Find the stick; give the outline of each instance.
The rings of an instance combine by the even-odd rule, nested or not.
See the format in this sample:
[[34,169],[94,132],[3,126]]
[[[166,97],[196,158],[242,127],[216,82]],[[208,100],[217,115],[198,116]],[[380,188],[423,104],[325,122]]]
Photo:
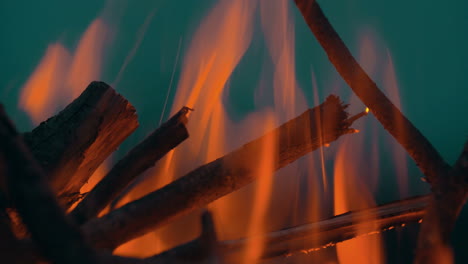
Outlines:
[[96,263],[94,252],[84,242],[78,229],[67,222],[64,214],[61,208],[56,202],[55,197],[47,183],[45,175],[40,166],[31,153],[16,130],[4,111],[2,106],[0,106],[0,152],[5,160],[8,192],[10,198],[16,207],[36,244],[41,250],[47,258],[55,263],[81,263]]
[[400,111],[384,94],[362,68],[358,63],[332,26],[324,14],[316,0],[294,0],[309,27],[327,54],[329,59],[341,76],[355,93],[370,110],[387,131],[399,142],[413,159],[429,181],[437,186],[441,176],[445,175],[450,167],[426,138]]
[[187,122],[187,114],[190,108],[184,107],[170,119],[138,145],[134,148],[122,159],[115,165],[112,169],[78,205],[71,213],[70,217],[76,221],[80,225],[92,218],[97,216],[102,209],[108,204],[136,177],[151,167],[167,153],[189,137],[188,132],[185,126]]
[[[83,226],[84,233],[96,247],[112,249],[155,228],[170,222],[173,218],[186,214],[196,209],[201,208],[221,197],[241,188],[255,180],[257,176],[255,172],[263,143],[269,137],[276,135],[279,143],[278,150],[274,164],[274,168],[278,170],[306,154],[324,145],[334,141],[342,135],[356,132],[347,121],[346,108],[336,96],[331,96],[321,105],[309,110],[265,135],[218,159],[196,169],[184,176],[160,189],[109,213],[101,218],[91,220]],[[324,120],[318,127],[317,125],[318,120]],[[319,132],[317,127],[321,128]]]
[[25,141],[31,151],[47,173],[51,186],[60,198],[62,204],[68,207],[79,197],[79,190],[97,168],[138,126],[137,118],[134,107],[125,99],[104,82],[92,82],[81,95],[57,115],[42,123],[31,132],[24,135]]
[[[266,259],[283,256],[289,256],[300,252],[307,253],[315,251],[326,247],[333,246],[337,243],[354,238],[358,236],[375,234],[414,222],[418,222],[423,217],[425,209],[429,201],[430,196],[419,196],[386,204],[372,208],[357,211],[353,211],[332,217],[328,219],[317,222],[289,228],[269,233],[265,235],[264,239],[266,246],[261,258]],[[227,241],[223,241],[220,247],[221,254],[227,255],[227,258],[231,260],[236,259],[236,255],[248,244],[248,238],[245,239]]]

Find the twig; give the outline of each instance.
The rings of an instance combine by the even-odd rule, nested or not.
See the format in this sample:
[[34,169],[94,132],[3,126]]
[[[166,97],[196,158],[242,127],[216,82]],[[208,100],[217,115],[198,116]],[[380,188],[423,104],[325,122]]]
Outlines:
[[[344,106],[336,96],[330,96],[322,105],[308,110],[296,118],[289,121],[278,128],[230,153],[196,169],[184,176],[160,189],[109,213],[101,218],[91,220],[82,227],[92,244],[100,248],[114,248],[125,242],[142,235],[156,227],[166,224],[176,217],[205,206],[209,203],[250,183],[256,179],[256,169],[262,144],[268,137],[277,136],[279,145],[274,164],[275,170],[279,169],[323,145],[334,141],[342,135],[356,132],[346,121],[347,117]],[[320,126],[321,130],[316,129],[318,120],[323,120]]]
[[129,152],[126,156],[117,163],[111,170],[79,204],[71,213],[70,217],[76,221],[79,225],[94,217],[121,192],[133,179],[152,166],[167,153],[189,137],[185,124],[187,123],[187,115],[189,108],[184,107],[170,119]]
[[7,183],[9,197],[18,210],[31,235],[37,245],[48,259],[56,263],[74,263],[78,264],[87,263],[97,263],[95,257],[93,250],[85,244],[78,229],[67,222],[64,213],[60,207],[56,202],[55,197],[48,185],[43,171],[38,163],[34,158],[18,133],[4,111],[2,106],[0,106],[0,153],[2,153],[6,166]]
[[37,160],[43,167],[46,172],[53,189],[57,194],[62,204],[66,206],[71,205],[79,194],[79,190],[97,168],[138,126],[137,118],[134,107],[124,98],[103,82],[92,82],[81,95],[57,115],[42,123],[31,132],[24,135],[26,143]]

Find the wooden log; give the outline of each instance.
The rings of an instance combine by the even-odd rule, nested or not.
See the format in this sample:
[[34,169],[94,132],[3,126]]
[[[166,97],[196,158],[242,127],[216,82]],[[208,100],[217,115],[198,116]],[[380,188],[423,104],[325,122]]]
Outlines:
[[80,225],[92,218],[97,216],[111,201],[115,199],[120,192],[134,179],[146,170],[150,168],[167,153],[189,137],[188,132],[185,126],[188,120],[187,115],[189,108],[183,107],[181,110],[134,148],[110,170],[110,171],[78,205],[70,214],[70,217]]
[[334,141],[343,135],[356,132],[347,120],[346,106],[335,96],[329,96],[323,104],[307,111],[265,135],[220,158],[198,168],[184,176],[160,189],[109,213],[101,218],[91,220],[82,227],[90,242],[97,247],[112,249],[155,228],[170,222],[174,218],[188,213],[196,209],[201,208],[221,197],[241,188],[255,180],[257,176],[255,172],[260,158],[261,147],[266,139],[276,136],[278,140],[278,145],[274,163],[275,170],[280,169],[306,154],[324,145]]
[[31,132],[24,134],[25,142],[38,161],[47,173],[51,186],[60,198],[61,203],[66,206],[72,204],[79,196],[79,190],[97,168],[138,126],[137,118],[134,107],[124,98],[103,82],[92,82],[82,94],[57,115],[42,123]]
[[16,130],[4,111],[2,106],[0,106],[0,153],[2,153],[6,168],[7,184],[9,197],[17,209],[28,229],[36,245],[39,247],[46,258],[54,263],[72,263],[97,263],[93,250],[85,244],[79,229],[67,221],[61,207],[56,202],[55,195],[49,187],[46,176],[39,164],[35,159],[24,142],[21,136]]

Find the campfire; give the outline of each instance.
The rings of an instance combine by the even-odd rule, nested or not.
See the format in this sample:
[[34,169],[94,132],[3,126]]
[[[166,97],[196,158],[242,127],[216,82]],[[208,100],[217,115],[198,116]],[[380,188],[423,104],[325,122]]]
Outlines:
[[[102,52],[106,27],[100,19],[92,23],[73,56],[59,44],[50,46],[38,67],[23,88],[20,105],[39,126],[29,132],[20,133],[4,109],[0,107],[0,165],[1,187],[0,256],[2,263],[146,263],[301,263],[313,261],[320,263],[385,263],[383,234],[407,229],[420,230],[413,237],[414,263],[454,263],[450,241],[451,232],[468,196],[468,142],[454,165],[449,165],[428,140],[400,109],[400,102],[380,89],[351,53],[315,0],[295,0],[295,5],[331,63],[355,96],[347,102],[333,92],[320,102],[317,89],[313,108],[308,108],[303,94],[296,88],[292,29],[289,24],[287,1],[273,1],[270,5],[247,0],[220,0],[210,12],[195,34],[186,55],[170,116],[165,122],[161,119],[157,128],[144,137],[121,158],[114,160],[112,155],[139,126],[137,109],[110,85],[102,81],[82,82],[88,78],[95,78],[96,65],[86,65],[82,56],[92,56]],[[274,79],[272,100],[275,108],[254,113],[238,124],[231,120],[223,101],[231,76],[250,45],[253,21],[257,10],[261,13],[261,22],[274,70],[266,78]],[[372,117],[394,140],[393,151],[399,166],[406,168],[405,155],[409,155],[425,177],[421,184],[430,184],[431,193],[412,197],[405,186],[406,175],[396,175],[401,183],[401,199],[377,205],[371,186],[377,184],[374,177],[379,173],[375,135],[368,132],[377,128],[361,124]],[[62,111],[41,122],[55,111],[54,97],[61,96],[55,88],[63,84],[71,87],[70,102]],[[130,57],[120,70],[114,84],[118,84]],[[269,90],[260,89],[256,97],[268,97]],[[333,180],[329,176],[329,160],[333,161]],[[360,158],[369,157],[365,165]],[[369,148],[371,153],[361,153]]]

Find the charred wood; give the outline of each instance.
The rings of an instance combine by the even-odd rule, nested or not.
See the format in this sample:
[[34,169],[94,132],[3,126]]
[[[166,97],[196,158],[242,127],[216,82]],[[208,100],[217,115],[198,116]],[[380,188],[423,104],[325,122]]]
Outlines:
[[2,107],[0,107],[0,151],[5,162],[8,193],[9,197],[21,216],[23,221],[26,225],[34,241],[46,258],[56,263],[97,263],[93,250],[85,244],[79,229],[67,221],[63,211],[56,201],[55,196],[49,186],[44,172],[27,147],[22,138],[6,115]]
[[62,205],[67,207],[80,198],[80,188],[85,184],[96,169],[138,126],[137,118],[134,107],[124,98],[103,82],[92,82],[82,94],[57,115],[42,123],[31,132],[24,134],[24,139],[27,145],[37,160],[47,173],[48,179],[53,189],[57,194]]
[[71,218],[79,224],[83,224],[88,220],[97,216],[99,212],[105,208],[129,183],[146,170],[150,168],[167,153],[189,137],[188,132],[185,126],[188,120],[187,115],[189,108],[184,107],[165,123],[134,148],[110,170],[110,171],[78,205],[70,214]]

